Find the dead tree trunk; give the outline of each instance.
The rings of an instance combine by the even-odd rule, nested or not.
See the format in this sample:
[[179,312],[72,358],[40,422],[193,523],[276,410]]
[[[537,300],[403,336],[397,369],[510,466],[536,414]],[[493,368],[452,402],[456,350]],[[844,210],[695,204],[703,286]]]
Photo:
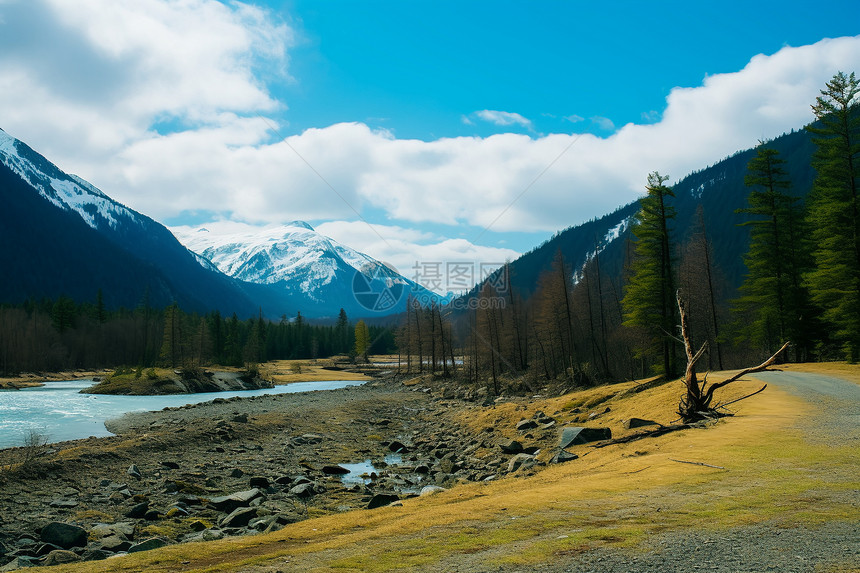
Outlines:
[[687,364],[684,379],[686,392],[680,401],[678,413],[685,421],[692,421],[715,415],[715,409],[711,406],[715,391],[751,373],[765,371],[770,367],[780,354],[789,346],[791,342],[786,342],[779,350],[763,363],[757,366],[745,369],[724,381],[707,385],[707,377],[700,383],[697,378],[695,367],[697,362],[702,356],[707,348],[707,341],[694,354],[690,334],[686,309],[679,292],[675,294],[679,310],[681,326],[681,333],[687,358]]

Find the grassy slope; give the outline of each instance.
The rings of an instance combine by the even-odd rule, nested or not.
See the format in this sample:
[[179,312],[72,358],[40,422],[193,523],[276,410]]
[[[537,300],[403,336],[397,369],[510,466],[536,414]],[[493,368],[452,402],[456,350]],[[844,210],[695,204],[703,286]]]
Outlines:
[[[771,386],[764,392],[733,406],[736,415],[707,430],[687,430],[655,438],[599,449],[578,446],[581,459],[541,470],[535,476],[462,486],[433,496],[407,500],[399,507],[332,515],[294,524],[272,534],[206,543],[180,545],[106,561],[56,567],[50,571],[316,571],[444,570],[445,562],[528,566],[600,545],[635,546],[652,533],[689,527],[715,529],[768,520],[781,526],[811,525],[829,520],[860,521],[860,509],[851,500],[859,485],[856,471],[860,464],[860,451],[844,446],[805,442],[797,424],[817,414],[810,405]],[[595,402],[632,385],[624,384],[522,405],[510,404],[463,416],[478,430],[493,422],[514,438],[513,423],[539,409],[566,423],[576,416],[571,409],[585,402]],[[623,398],[613,398],[599,404],[612,409],[599,420],[620,436],[620,421],[632,415],[670,422],[680,389],[676,382]],[[753,380],[730,385],[721,396],[725,400],[756,390],[761,384]],[[706,463],[727,468],[721,469],[678,463],[672,459]]]

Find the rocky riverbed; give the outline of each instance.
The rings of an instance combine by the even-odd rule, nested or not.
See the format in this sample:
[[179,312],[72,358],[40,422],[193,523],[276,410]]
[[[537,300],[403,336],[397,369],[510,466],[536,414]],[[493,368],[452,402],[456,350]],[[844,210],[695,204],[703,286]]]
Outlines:
[[[340,390],[264,396],[241,399],[223,399],[156,412],[128,414],[105,425],[117,436],[52,444],[45,448],[0,450],[0,455],[0,539],[0,570],[30,565],[105,558],[118,553],[143,550],[168,544],[271,531],[309,517],[394,503],[407,496],[424,495],[467,481],[491,480],[511,472],[530,473],[540,462],[534,454],[558,438],[552,418],[544,417],[528,425],[526,445],[502,439],[494,427],[470,433],[455,421],[464,408],[488,408],[418,384],[407,388],[392,378]],[[345,465],[372,460],[369,474],[344,481]],[[14,470],[9,465],[25,461]]]

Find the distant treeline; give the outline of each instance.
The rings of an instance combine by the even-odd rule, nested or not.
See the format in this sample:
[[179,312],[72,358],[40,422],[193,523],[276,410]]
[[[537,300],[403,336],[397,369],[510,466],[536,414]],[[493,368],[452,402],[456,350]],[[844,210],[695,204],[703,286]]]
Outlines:
[[[154,366],[183,367],[216,364],[240,367],[275,359],[309,359],[342,354],[355,356],[355,328],[343,310],[334,325],[311,324],[299,314],[291,319],[284,315],[278,323],[259,317],[239,321],[237,316],[224,317],[217,311],[206,314],[186,313],[175,304],[161,310],[143,304],[135,309],[106,310],[100,291],[92,303],[78,304],[66,296],[53,300],[29,301],[20,305],[0,305],[0,373],[5,376],[26,372],[130,366]],[[367,326],[368,354],[392,353],[394,347],[393,332],[382,326]]]

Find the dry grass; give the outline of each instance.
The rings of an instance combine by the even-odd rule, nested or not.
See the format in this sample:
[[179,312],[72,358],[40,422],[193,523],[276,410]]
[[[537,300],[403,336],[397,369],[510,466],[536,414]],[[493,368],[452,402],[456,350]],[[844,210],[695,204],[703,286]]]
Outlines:
[[[708,429],[685,430],[650,439],[598,449],[578,445],[579,460],[549,467],[531,477],[463,485],[431,497],[405,500],[402,506],[325,516],[295,524],[271,534],[199,544],[186,544],[105,561],[55,567],[51,571],[263,571],[289,570],[322,572],[416,570],[443,570],[446,561],[475,559],[485,567],[515,563],[526,567],[599,545],[634,546],[651,533],[690,527],[716,529],[768,520],[788,527],[830,520],[860,521],[860,509],[851,500],[851,492],[859,488],[856,470],[860,461],[857,448],[806,443],[796,425],[813,413],[810,405],[771,386],[764,392],[733,406],[736,415]],[[667,384],[638,394],[615,397],[633,383],[593,389],[574,395],[519,404],[511,403],[468,413],[464,418],[478,430],[490,424],[514,438],[513,424],[540,409],[565,424],[578,416],[571,403],[597,403],[596,409],[611,408],[596,421],[621,435],[621,421],[630,416],[649,418],[665,423],[673,420],[681,383]],[[725,400],[751,392],[762,384],[751,379],[733,384],[720,396]],[[724,467],[720,469],[678,463],[674,460],[701,462]]]
[[260,365],[260,373],[263,378],[271,380],[276,384],[287,384],[295,382],[348,380],[371,380],[365,374],[343,370],[335,370],[325,369],[334,367],[334,361],[326,359],[317,361],[309,360],[285,360],[271,361]]

